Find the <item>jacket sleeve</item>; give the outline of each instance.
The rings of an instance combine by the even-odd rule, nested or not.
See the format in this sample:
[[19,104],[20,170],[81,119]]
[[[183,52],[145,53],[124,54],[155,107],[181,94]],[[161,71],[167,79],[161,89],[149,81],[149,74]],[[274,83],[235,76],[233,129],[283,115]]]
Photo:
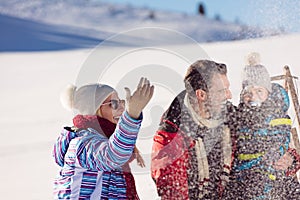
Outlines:
[[63,130],[60,135],[57,139],[54,145],[53,152],[52,151],[54,159],[54,160],[58,165],[62,167],[64,164],[64,159],[65,155],[68,150],[70,141],[75,138],[77,137],[76,133],[72,131],[64,129]]
[[142,120],[142,114],[140,119],[134,119],[129,116],[127,112],[124,112],[112,136],[108,139],[102,136],[94,137],[83,139],[73,140],[77,153],[77,159],[80,166],[84,168],[101,171],[108,171],[120,168],[124,164],[129,160],[132,155],[133,150],[136,142],[138,132],[140,128]]
[[181,135],[177,133],[172,133],[162,130],[158,130],[154,137],[154,141],[152,150],[151,171],[151,175],[156,185],[157,189],[158,195],[166,199],[188,199],[187,171],[188,159],[188,153],[186,143]]

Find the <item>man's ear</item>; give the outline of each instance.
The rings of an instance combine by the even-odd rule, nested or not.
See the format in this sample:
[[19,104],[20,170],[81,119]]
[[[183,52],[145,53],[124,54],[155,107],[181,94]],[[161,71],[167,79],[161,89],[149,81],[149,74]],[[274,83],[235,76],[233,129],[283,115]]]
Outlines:
[[201,101],[206,101],[207,99],[207,94],[204,90],[200,89],[199,89],[195,91],[197,99]]

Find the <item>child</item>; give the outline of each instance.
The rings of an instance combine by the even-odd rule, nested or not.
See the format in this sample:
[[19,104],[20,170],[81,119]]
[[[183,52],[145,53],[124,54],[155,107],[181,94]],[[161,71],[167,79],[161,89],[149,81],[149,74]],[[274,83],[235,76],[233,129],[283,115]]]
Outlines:
[[236,149],[233,164],[233,169],[231,175],[231,182],[226,188],[225,195],[225,199],[286,199],[284,198],[294,199],[291,195],[285,197],[288,187],[283,187],[283,180],[287,180],[286,171],[273,169],[274,163],[280,159],[288,150],[290,139],[291,120],[287,114],[289,106],[289,98],[287,93],[281,85],[277,84],[272,84],[270,78],[269,73],[263,65],[258,64],[259,56],[257,53],[251,53],[248,58],[248,65],[244,68],[241,98],[237,111],[237,117]]
[[142,110],[148,103],[152,97],[154,88],[147,79],[141,78],[138,87],[132,95],[127,87],[126,106],[124,100],[120,100],[118,94],[115,89],[107,85],[97,83],[85,85],[79,88],[72,86],[67,89],[65,95],[65,102],[72,109],[78,113],[73,119],[73,127],[65,127],[55,143],[53,153],[56,162],[61,168],[59,173],[54,183],[54,199],[139,199],[135,186],[135,182],[128,163],[133,157],[133,152],[136,153],[135,144],[142,120]]

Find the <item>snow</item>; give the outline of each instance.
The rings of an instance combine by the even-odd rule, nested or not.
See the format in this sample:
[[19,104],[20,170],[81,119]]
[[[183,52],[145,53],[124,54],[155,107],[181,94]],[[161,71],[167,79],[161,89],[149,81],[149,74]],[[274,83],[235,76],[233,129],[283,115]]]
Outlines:
[[[70,125],[73,114],[63,109],[59,101],[59,92],[69,83],[75,83],[82,84],[88,81],[95,81],[99,80],[114,85],[120,92],[120,96],[125,95],[122,88],[125,83],[133,90],[140,75],[146,75],[152,80],[156,87],[155,95],[145,110],[143,126],[137,143],[145,159],[147,168],[143,169],[138,168],[134,161],[132,168],[136,181],[137,188],[141,199],[158,199],[154,183],[151,179],[149,170],[150,165],[151,139],[157,126],[157,120],[179,90],[183,88],[182,78],[189,64],[199,58],[209,58],[218,62],[226,63],[228,67],[228,74],[233,94],[233,102],[237,104],[241,85],[240,74],[245,62],[244,58],[250,52],[255,51],[260,53],[262,62],[273,76],[283,74],[283,66],[289,65],[293,76],[300,76],[298,53],[300,49],[300,34],[279,35],[247,40],[229,41],[219,37],[223,31],[227,32],[240,28],[235,25],[209,21],[199,17],[185,16],[184,23],[180,25],[181,14],[157,12],[160,17],[156,22],[141,19],[146,8],[134,9],[129,6],[125,8],[102,4],[103,10],[98,10],[97,4],[84,7],[90,15],[82,12],[83,1],[76,1],[72,4],[68,1],[56,1],[55,5],[47,1],[32,1],[28,2],[13,0],[0,2],[0,23],[1,29],[0,36],[0,89],[1,93],[0,116],[1,137],[0,152],[1,163],[0,168],[1,181],[0,185],[2,199],[52,199],[52,183],[58,169],[54,163],[51,154],[53,143],[64,125]],[[168,28],[164,29],[151,28],[134,30],[131,28],[145,27],[145,25]],[[198,46],[189,38],[179,33],[182,32],[202,43]],[[195,20],[200,20],[203,28],[197,28]],[[97,50],[93,49],[100,41],[104,41]],[[158,45],[163,41],[168,41],[168,43]],[[101,25],[95,26],[99,21],[100,17]],[[220,30],[216,35],[211,33]],[[151,39],[148,44],[145,38]],[[143,48],[151,44],[151,48]],[[215,42],[203,43],[208,40]],[[93,68],[88,67],[92,62]],[[292,114],[293,120],[296,115]]]
[[[18,51],[61,50],[85,47],[93,47],[111,35],[138,27],[156,27],[167,28],[179,31],[187,35],[200,42],[233,40],[257,37],[267,35],[278,34],[279,31],[263,30],[230,23],[221,22],[205,18],[201,16],[159,11],[155,11],[145,8],[134,8],[129,5],[115,5],[101,2],[80,0],[72,1],[51,0],[47,1],[37,0],[13,0],[9,1],[0,1],[0,23],[1,27],[6,27],[1,30],[1,35],[6,37],[0,39],[1,43],[0,51]],[[154,12],[154,19],[148,17]],[[13,47],[10,43],[14,43]]]

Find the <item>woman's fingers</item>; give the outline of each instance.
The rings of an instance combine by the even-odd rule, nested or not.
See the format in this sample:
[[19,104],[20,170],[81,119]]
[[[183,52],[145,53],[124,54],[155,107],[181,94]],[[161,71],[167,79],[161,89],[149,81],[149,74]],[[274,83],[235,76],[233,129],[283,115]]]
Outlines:
[[134,91],[132,95],[130,95],[130,90],[126,89],[126,95],[127,103],[126,108],[131,117],[136,118],[137,118],[141,115],[140,114],[144,108],[149,102],[152,97],[154,89],[154,85],[150,86],[150,81],[146,78],[142,77],[139,82],[137,89]]
[[129,88],[125,87],[124,90],[125,88],[126,96],[126,102],[128,102],[129,101],[131,96],[131,92]]
[[141,94],[145,96],[149,96],[151,90],[150,87],[150,81],[146,78],[144,78],[143,81],[141,90]]
[[142,88],[142,87],[144,83],[144,79],[146,78],[142,77],[141,77],[138,85],[137,88]]

